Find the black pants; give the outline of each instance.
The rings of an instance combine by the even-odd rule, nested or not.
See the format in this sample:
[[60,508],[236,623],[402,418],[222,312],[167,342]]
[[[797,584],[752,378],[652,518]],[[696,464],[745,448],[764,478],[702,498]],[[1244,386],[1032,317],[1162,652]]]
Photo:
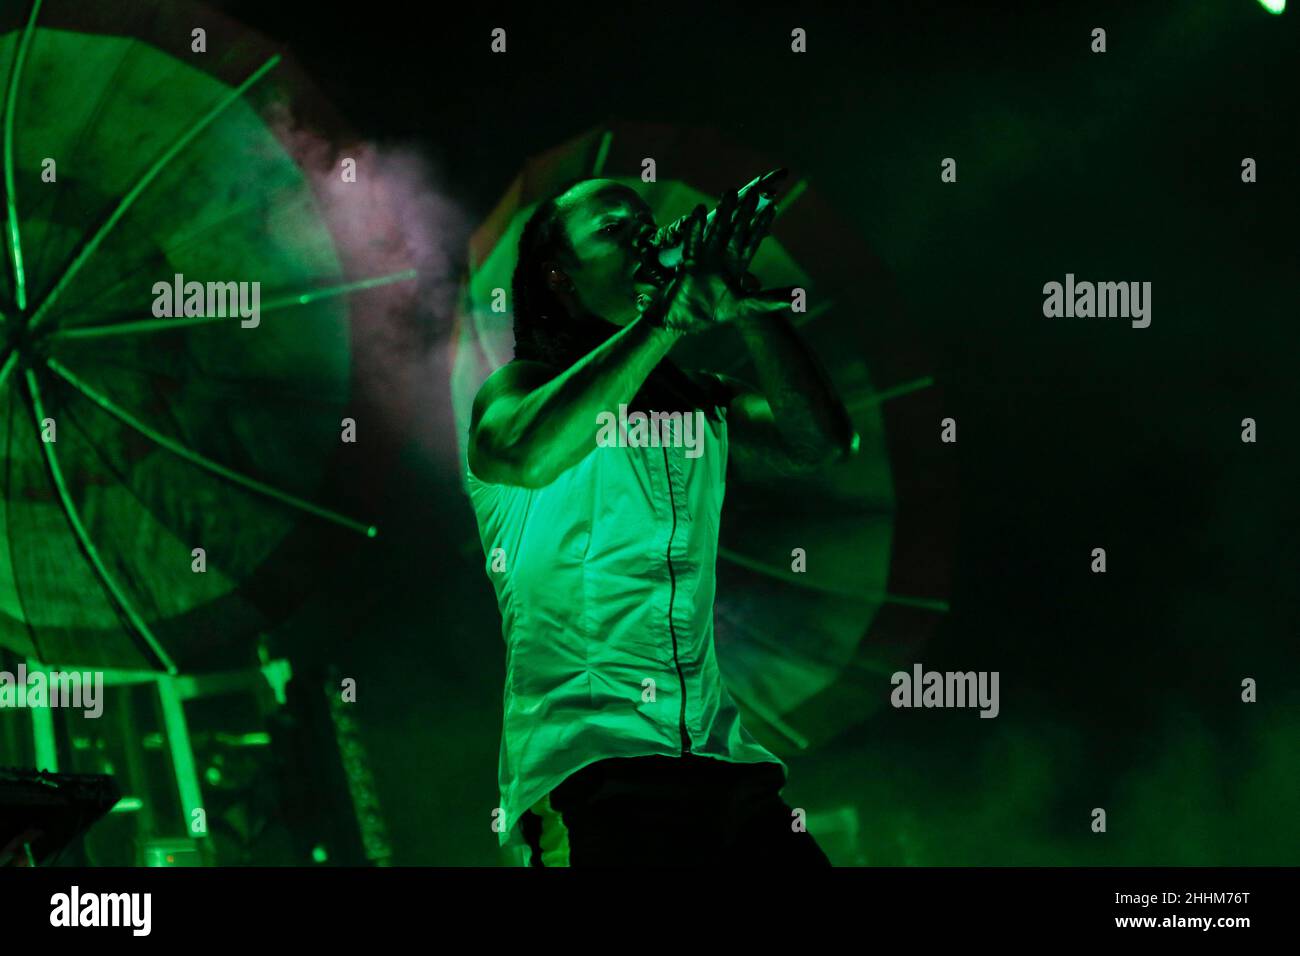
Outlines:
[[[570,866],[716,866],[825,867],[831,864],[810,833],[795,831],[792,810],[780,797],[784,773],[775,763],[737,764],[687,754],[682,757],[655,756],[605,759],[576,772],[550,793],[550,805],[566,831]],[[543,819],[529,811],[522,822],[524,835],[532,848],[531,865],[540,867]]]

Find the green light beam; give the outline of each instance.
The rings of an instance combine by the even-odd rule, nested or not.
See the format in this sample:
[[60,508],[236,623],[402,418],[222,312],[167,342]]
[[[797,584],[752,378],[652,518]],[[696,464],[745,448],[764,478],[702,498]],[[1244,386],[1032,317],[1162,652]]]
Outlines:
[[[49,336],[53,339],[79,339],[142,334],[239,319],[238,315],[228,316],[194,316],[56,329]],[[260,308],[260,312],[266,313],[385,285],[417,278],[416,269],[408,269],[401,272],[280,297],[269,302]]]
[[38,440],[42,446],[52,478],[65,514],[91,565],[101,583],[124,613],[139,637],[143,638],[155,659],[172,675],[178,673],[175,664],[159,643],[146,623],[106,568],[71,499],[52,442],[45,442],[40,434],[45,415],[39,387],[34,371],[26,369],[26,381],[33,405],[34,423]]
[[14,139],[13,130],[18,88],[42,0],[34,0],[30,14],[22,35],[11,71],[6,97],[4,131],[4,152],[3,156],[10,253],[14,272],[15,290],[18,309],[22,311],[26,309],[26,289],[19,223],[16,205],[16,192],[14,174]]
[[29,327],[35,329],[47,314],[62,292],[110,232],[144,191],[172,160],[222,113],[263,76],[279,63],[280,57],[275,54],[248,78],[219,101],[180,138],[158,158],[122,199],[114,210],[97,231],[83,246],[31,317]]
[[186,461],[248,489],[300,510],[373,538],[377,536],[377,528],[352,519],[232,470],[196,452],[157,431],[133,416],[106,396],[93,389],[55,359],[47,358],[47,366],[85,396],[132,429]]

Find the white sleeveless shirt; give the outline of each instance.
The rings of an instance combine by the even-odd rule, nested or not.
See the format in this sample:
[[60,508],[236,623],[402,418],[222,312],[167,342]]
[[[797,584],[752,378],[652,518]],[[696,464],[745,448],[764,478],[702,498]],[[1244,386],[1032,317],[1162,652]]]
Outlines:
[[717,550],[728,448],[724,408],[721,421],[707,420],[698,447],[598,447],[545,488],[531,489],[483,482],[465,466],[469,494],[502,618],[506,652],[503,729],[499,761],[501,845],[516,842],[518,818],[572,773],[603,758],[692,753],[738,763],[771,762],[786,765],[748,734],[722,681],[714,651],[713,610]]

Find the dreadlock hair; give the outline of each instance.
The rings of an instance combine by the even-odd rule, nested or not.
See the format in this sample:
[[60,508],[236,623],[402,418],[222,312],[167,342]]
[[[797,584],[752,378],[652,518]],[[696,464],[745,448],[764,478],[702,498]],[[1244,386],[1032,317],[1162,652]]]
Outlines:
[[[616,325],[592,314],[570,315],[545,280],[545,264],[548,260],[564,264],[576,257],[559,200],[587,178],[572,179],[538,205],[526,223],[519,240],[517,261],[512,277],[513,322],[516,359],[540,362],[555,368],[558,374],[573,365],[619,331]],[[703,376],[703,385],[664,357],[629,404],[632,410],[669,412],[701,409],[711,419],[718,419],[716,406],[725,405],[732,395],[730,389],[712,376]]]

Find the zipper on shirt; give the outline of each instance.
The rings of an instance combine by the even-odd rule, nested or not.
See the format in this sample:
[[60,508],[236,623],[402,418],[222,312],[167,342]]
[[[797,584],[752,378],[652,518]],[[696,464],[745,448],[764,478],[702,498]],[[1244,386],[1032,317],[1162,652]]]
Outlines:
[[675,603],[675,573],[672,562],[671,549],[676,530],[677,520],[674,494],[667,448],[665,445],[663,450],[673,521],[667,548],[667,562],[670,575],[670,599],[668,613],[668,620],[672,642],[674,662],[679,679],[681,693],[680,730],[683,756],[690,752],[691,745],[686,726],[686,684],[678,656],[678,644],[672,615]]

